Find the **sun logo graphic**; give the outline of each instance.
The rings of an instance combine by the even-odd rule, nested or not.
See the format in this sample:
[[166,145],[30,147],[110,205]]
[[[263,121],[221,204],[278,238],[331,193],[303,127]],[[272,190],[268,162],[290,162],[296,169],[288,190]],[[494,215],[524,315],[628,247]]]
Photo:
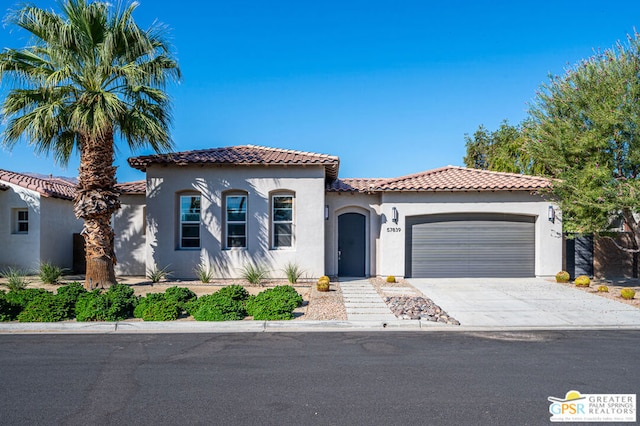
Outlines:
[[582,394],[576,390],[571,390],[566,393],[564,398],[549,396],[547,401],[551,402],[549,409],[549,413],[553,415],[549,419],[553,422],[609,422],[613,421],[622,422],[636,422],[636,394]]

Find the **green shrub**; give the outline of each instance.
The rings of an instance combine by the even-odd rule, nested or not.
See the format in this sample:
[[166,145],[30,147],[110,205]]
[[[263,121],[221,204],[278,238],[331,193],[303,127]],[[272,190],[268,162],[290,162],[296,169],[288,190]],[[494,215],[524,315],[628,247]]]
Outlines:
[[157,283],[164,279],[166,279],[173,274],[168,269],[170,265],[165,266],[164,268],[160,268],[156,265],[154,265],[153,268],[147,271],[147,276],[153,283]]
[[173,286],[167,289],[164,294],[166,299],[173,302],[178,305],[181,311],[186,311],[187,304],[197,298],[196,294],[188,288],[184,287]]
[[589,287],[590,285],[590,281],[589,277],[585,275],[583,275],[576,277],[576,279],[574,280],[574,284],[579,287]]
[[396,280],[395,276],[391,275],[389,276],[387,276],[386,281],[388,283],[395,283],[396,281]]
[[65,299],[49,292],[39,294],[30,300],[26,307],[17,315],[17,320],[21,322],[52,322],[61,321],[70,318],[72,314],[72,308],[67,304]]
[[188,311],[197,321],[217,321],[238,320],[243,319],[246,315],[245,301],[249,298],[249,293],[241,285],[232,285],[223,288],[212,294],[203,296],[187,304]]
[[568,272],[566,271],[561,271],[557,273],[555,277],[557,282],[561,283],[565,283],[569,282],[570,278],[570,276]]
[[81,283],[77,282],[72,282],[72,283],[59,287],[56,294],[58,297],[62,299],[70,311],[70,316],[75,316],[75,306],[80,295],[87,293],[87,291]]
[[196,275],[202,283],[208,283],[212,280],[214,276],[214,269],[203,264],[199,264],[194,270],[194,271]]
[[25,289],[29,282],[26,278],[27,273],[23,270],[16,268],[9,267],[0,271],[0,275],[8,280],[6,284],[10,291],[15,291]]
[[293,284],[297,283],[297,282],[304,273],[300,266],[295,263],[290,262],[286,264],[286,265],[283,271],[287,277],[289,283]]
[[146,297],[142,297],[138,300],[133,312],[133,316],[136,318],[143,318],[145,312],[150,305],[161,302],[165,302],[165,294],[161,293],[147,293]]
[[254,317],[255,320],[288,320],[293,318],[293,310],[302,305],[303,301],[302,297],[297,293],[293,287],[289,286],[279,286],[274,288],[263,291],[257,295],[250,297],[246,304],[248,314]]
[[261,285],[263,280],[265,279],[268,273],[267,269],[261,264],[257,264],[249,263],[243,267],[241,274],[242,278],[243,278],[251,284],[256,285]]
[[626,300],[630,300],[634,298],[635,296],[635,290],[634,290],[631,288],[622,288],[620,292],[621,297]]
[[16,319],[16,317],[21,311],[22,307],[16,304],[11,300],[8,299],[5,291],[0,291],[0,321],[11,321]]
[[20,311],[26,307],[32,300],[38,297],[42,294],[48,293],[46,290],[37,288],[27,288],[29,289],[13,290],[8,292],[5,297],[8,300],[16,306],[17,306]]
[[147,304],[145,309],[141,317],[144,321],[172,321],[177,319],[182,311],[178,305],[173,301],[165,299],[153,303]]
[[76,306],[76,319],[79,321],[116,321],[125,319],[131,317],[138,300],[134,295],[134,290],[128,286],[123,284],[115,284],[109,288],[105,293],[98,289],[79,296]]
[[42,262],[39,267],[39,275],[40,279],[43,283],[50,284],[56,284],[59,280],[65,270],[65,269],[48,262]]

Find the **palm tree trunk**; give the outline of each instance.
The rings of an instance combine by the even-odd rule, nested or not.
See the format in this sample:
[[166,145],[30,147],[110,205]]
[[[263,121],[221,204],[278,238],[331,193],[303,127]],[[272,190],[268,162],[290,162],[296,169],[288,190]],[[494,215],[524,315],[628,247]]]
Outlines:
[[116,283],[114,268],[116,261],[114,250],[114,232],[111,226],[111,216],[120,207],[119,194],[115,189],[116,180],[115,175],[116,169],[113,165],[114,156],[113,137],[112,131],[97,137],[81,136],[81,158],[79,170],[79,179],[76,196],[74,200],[74,212],[76,217],[84,219],[84,227],[82,233],[85,241],[86,261],[86,274],[84,286],[88,289],[109,287]]

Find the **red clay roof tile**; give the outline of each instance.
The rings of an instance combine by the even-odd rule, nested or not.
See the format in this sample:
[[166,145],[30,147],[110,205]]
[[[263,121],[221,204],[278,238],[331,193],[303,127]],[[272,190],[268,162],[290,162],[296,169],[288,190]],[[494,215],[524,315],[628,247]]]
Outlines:
[[0,181],[14,184],[37,192],[46,197],[50,197],[71,200],[74,198],[75,192],[75,185],[58,178],[45,179],[24,174],[4,170],[0,169]]
[[141,181],[136,181],[120,183],[116,184],[116,188],[123,194],[146,194],[146,180],[139,180]]
[[182,166],[197,164],[238,165],[245,166],[300,165],[321,165],[325,167],[327,179],[332,180],[337,178],[339,163],[339,157],[322,154],[291,150],[249,145],[209,149],[143,156],[129,158],[128,162],[132,167],[144,171],[150,164],[172,164]]

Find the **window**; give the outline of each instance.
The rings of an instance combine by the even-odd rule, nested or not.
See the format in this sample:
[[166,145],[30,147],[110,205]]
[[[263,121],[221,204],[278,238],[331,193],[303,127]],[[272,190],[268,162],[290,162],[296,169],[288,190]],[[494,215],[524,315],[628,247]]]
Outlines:
[[226,248],[246,248],[247,246],[246,228],[247,222],[246,220],[247,216],[247,195],[230,195],[226,197]]
[[28,209],[14,209],[14,233],[19,234],[28,234],[29,226]]
[[276,195],[272,197],[272,248],[287,248],[293,246],[293,195]]
[[200,248],[200,231],[201,209],[201,197],[198,195],[188,195],[186,196],[180,196],[180,248],[184,248],[188,249],[195,248]]

